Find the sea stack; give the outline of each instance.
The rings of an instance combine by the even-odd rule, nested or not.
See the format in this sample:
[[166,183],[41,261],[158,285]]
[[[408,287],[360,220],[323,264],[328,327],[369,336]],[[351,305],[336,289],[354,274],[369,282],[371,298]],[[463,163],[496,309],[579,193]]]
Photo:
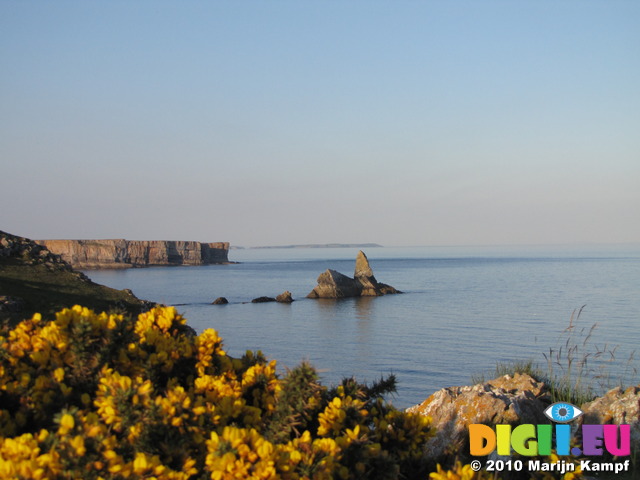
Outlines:
[[316,286],[307,296],[307,298],[343,298],[365,296],[379,296],[387,294],[402,293],[395,288],[377,281],[370,266],[369,262],[364,252],[359,251],[357,255],[355,269],[353,279],[332,269],[328,269],[318,277]]

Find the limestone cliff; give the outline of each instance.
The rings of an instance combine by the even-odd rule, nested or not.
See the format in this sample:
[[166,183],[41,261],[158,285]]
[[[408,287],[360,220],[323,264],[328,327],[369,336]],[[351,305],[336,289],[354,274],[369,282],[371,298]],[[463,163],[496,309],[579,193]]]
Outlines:
[[61,257],[75,268],[85,269],[98,268],[120,268],[179,265],[202,265],[228,263],[229,242],[203,243],[192,241],[133,241],[121,239],[108,239],[106,240],[37,240],[36,242]]

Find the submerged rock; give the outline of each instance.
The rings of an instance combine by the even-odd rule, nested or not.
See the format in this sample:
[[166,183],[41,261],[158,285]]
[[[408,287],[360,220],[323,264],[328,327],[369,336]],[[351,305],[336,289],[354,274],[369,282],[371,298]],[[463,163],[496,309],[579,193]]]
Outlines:
[[250,302],[253,303],[260,303],[275,302],[276,300],[275,298],[271,297],[262,296],[262,297],[255,298]]
[[307,296],[307,298],[340,298],[366,296],[379,296],[387,294],[391,294],[402,293],[395,288],[377,281],[370,266],[369,262],[364,252],[359,251],[357,255],[355,269],[353,279],[332,269],[328,269],[319,276],[317,280],[317,285]]

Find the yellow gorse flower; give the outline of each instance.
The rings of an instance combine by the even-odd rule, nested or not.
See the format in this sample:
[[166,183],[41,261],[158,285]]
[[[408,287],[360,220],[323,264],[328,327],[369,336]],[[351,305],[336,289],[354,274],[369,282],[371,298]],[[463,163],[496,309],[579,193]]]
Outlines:
[[61,416],[60,422],[60,426],[58,432],[61,435],[66,435],[70,430],[74,428],[75,424],[75,419],[70,413],[66,413]]
[[481,474],[476,473],[471,467],[470,465],[463,465],[459,462],[457,462],[453,469],[444,471],[438,463],[437,467],[437,471],[430,474],[430,480],[479,480]]

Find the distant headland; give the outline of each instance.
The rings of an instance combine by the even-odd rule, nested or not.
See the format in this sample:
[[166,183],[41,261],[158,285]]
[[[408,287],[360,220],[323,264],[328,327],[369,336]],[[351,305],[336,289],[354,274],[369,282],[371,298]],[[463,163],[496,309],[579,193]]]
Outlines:
[[383,246],[379,244],[373,243],[360,243],[356,244],[334,243],[330,243],[326,244],[296,244],[290,245],[268,246],[262,246],[244,247],[232,246],[231,249],[284,249],[307,248],[377,248],[382,248]]

